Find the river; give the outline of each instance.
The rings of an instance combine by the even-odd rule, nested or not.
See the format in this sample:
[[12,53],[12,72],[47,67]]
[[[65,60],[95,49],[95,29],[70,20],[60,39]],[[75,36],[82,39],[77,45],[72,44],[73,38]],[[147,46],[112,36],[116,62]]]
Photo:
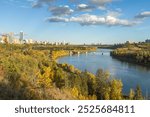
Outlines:
[[121,79],[123,83],[123,92],[124,94],[128,94],[130,89],[131,88],[135,89],[137,85],[140,85],[144,96],[149,97],[150,95],[150,68],[144,67],[139,65],[131,64],[133,63],[123,62],[121,61],[111,57],[110,54],[111,49],[99,49],[95,52],[92,52],[85,54],[70,56],[66,56],[58,59],[58,63],[65,63],[73,65],[77,68],[83,71],[86,69],[88,71],[94,74],[95,74],[98,69],[101,68],[101,69],[109,71],[111,75],[111,78]]

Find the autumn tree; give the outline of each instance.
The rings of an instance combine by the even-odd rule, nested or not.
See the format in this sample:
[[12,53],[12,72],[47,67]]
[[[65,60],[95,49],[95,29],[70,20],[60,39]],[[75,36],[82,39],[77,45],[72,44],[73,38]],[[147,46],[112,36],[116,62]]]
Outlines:
[[59,69],[55,70],[54,82],[58,88],[61,88],[65,86],[65,75],[62,69],[61,68],[57,68]]
[[109,78],[110,76],[108,72],[105,72],[101,69],[99,69],[96,74],[96,94],[98,99],[109,99],[109,97],[110,87],[109,89],[110,85]]
[[122,89],[123,85],[121,81],[122,80],[114,80],[116,79],[112,80],[110,85],[111,89],[110,94],[110,99],[113,100],[121,100],[122,98]]
[[132,100],[134,99],[135,95],[135,93],[133,89],[130,89],[129,95],[129,99]]
[[140,86],[138,84],[135,91],[135,95],[134,99],[137,100],[143,100],[142,91]]

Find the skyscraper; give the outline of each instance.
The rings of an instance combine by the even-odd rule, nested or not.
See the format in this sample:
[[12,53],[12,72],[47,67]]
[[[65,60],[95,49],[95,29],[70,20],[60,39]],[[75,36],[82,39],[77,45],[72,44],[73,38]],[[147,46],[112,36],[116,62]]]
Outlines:
[[20,33],[20,39],[19,37],[20,42],[23,41],[24,37],[24,34],[22,30]]

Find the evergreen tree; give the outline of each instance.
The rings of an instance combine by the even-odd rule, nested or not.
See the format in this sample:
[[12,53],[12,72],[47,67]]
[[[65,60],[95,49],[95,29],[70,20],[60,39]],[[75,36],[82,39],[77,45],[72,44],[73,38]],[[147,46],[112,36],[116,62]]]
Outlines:
[[135,92],[135,100],[143,100],[142,92],[141,89],[140,85],[137,85]]

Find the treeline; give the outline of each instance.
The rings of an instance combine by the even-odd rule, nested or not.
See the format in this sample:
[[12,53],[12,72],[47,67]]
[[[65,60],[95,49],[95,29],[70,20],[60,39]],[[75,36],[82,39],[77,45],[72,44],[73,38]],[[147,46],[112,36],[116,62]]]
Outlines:
[[150,67],[150,44],[141,44],[143,45],[139,44],[133,45],[127,44],[129,45],[125,45],[124,47],[116,49],[115,50],[111,52],[111,56],[112,56],[121,60],[134,63]]
[[44,50],[50,50],[50,55],[51,59],[55,60],[60,57],[72,54],[84,53],[89,52],[96,51],[97,48],[92,46],[89,47],[89,46],[72,45],[56,45],[52,46],[52,45],[34,44],[33,46],[32,44],[32,49],[37,50],[41,50],[39,51]]
[[[98,99],[103,100],[110,100],[133,99],[143,99],[142,94],[140,87],[139,87],[134,91],[132,88],[128,96],[124,96],[122,92],[123,85],[121,81],[115,79],[111,80],[109,72],[104,71],[100,69],[97,71],[96,76],[86,71],[82,72],[71,65],[65,64],[60,64],[56,63],[53,59],[51,50],[47,49],[38,50],[33,48],[33,45],[0,45],[0,99],[17,100],[41,100],[46,99],[53,100],[79,99],[83,100],[90,99],[94,100]],[[57,50],[57,54],[63,52]]]
[[51,45],[47,44],[48,45],[38,44],[33,44],[32,46],[34,50],[52,50],[57,51],[61,50],[65,50],[69,51],[67,50],[72,51],[95,51],[96,49],[96,47],[92,46],[87,46],[73,45],[53,45],[55,46]]

